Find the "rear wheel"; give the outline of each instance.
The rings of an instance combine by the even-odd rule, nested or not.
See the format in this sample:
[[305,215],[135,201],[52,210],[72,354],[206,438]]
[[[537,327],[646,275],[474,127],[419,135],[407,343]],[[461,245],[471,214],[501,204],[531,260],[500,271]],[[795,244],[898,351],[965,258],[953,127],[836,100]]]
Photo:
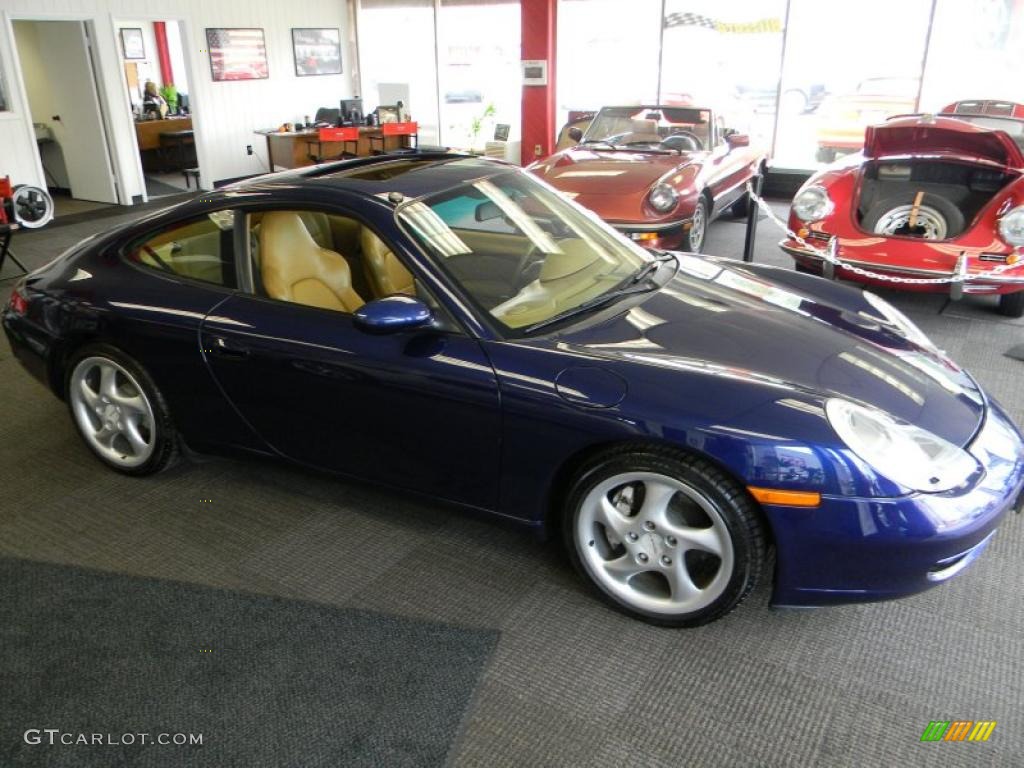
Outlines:
[[1019,318],[1024,317],[1024,291],[1019,292],[1003,294],[999,297],[999,303],[998,307],[999,313],[1005,316],[1013,318]]
[[89,346],[76,354],[70,365],[66,385],[67,401],[73,421],[83,440],[98,459],[116,471],[131,475],[145,475],[157,472],[169,465],[176,456],[177,440],[163,397],[141,366],[115,348],[104,345]]
[[754,503],[737,483],[714,466],[698,458],[666,449],[623,449],[606,455],[576,479],[565,509],[564,536],[573,564],[606,601],[624,613],[654,624],[679,627],[696,626],[718,619],[734,609],[755,586],[765,560],[765,532]]

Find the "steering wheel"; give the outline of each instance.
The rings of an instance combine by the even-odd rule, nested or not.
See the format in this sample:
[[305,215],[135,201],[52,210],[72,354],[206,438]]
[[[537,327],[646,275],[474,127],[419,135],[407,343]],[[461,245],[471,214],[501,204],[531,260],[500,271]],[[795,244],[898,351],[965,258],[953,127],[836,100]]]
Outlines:
[[662,140],[660,144],[668,146],[671,149],[684,149],[670,145],[671,140],[677,137],[688,140],[692,145],[692,151],[702,151],[704,147],[702,142],[698,136],[690,131],[680,130]]
[[533,259],[538,252],[538,247],[535,245],[531,245],[520,259],[516,268],[515,274],[515,282],[514,286],[517,293],[533,280],[524,280],[524,276],[528,268],[534,263],[540,263],[541,260]]

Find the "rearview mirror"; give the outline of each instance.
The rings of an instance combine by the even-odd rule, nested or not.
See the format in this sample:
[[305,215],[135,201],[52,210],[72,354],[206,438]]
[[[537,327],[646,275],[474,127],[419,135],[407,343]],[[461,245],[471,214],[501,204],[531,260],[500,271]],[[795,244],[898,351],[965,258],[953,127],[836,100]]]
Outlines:
[[482,222],[494,219],[503,215],[503,213],[497,204],[492,201],[486,201],[475,207],[474,217],[477,222]]
[[739,147],[747,147],[750,143],[749,136],[745,134],[736,133],[732,133],[725,136],[725,140],[728,146],[732,149]]
[[583,135],[583,131],[579,128],[574,126],[569,128],[567,134],[569,138],[576,142],[582,141]]
[[374,300],[365,304],[354,313],[355,326],[365,332],[373,334],[389,334],[426,327],[432,323],[434,317],[430,308],[416,297],[397,295]]

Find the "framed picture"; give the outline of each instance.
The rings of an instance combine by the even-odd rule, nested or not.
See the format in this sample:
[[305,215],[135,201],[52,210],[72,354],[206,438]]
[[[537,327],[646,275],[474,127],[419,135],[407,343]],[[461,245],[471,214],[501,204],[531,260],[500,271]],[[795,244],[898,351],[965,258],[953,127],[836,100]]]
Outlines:
[[145,59],[145,49],[142,28],[122,28],[120,32],[123,54],[124,58],[136,60],[141,59]]
[[340,30],[336,28],[293,28],[292,33],[295,70],[297,76],[305,76],[341,74],[342,68],[340,38]]
[[269,70],[263,28],[207,28],[206,33],[213,81],[231,81],[269,78]]

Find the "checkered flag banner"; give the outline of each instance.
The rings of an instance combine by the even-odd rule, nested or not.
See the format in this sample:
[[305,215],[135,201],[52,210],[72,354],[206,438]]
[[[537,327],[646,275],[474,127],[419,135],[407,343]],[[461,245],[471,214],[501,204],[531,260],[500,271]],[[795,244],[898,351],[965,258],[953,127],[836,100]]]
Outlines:
[[683,27],[692,27],[708,29],[721,33],[742,34],[777,33],[781,32],[783,26],[780,18],[768,18],[747,22],[723,22],[701,14],[686,12],[675,12],[665,15],[663,22],[664,28]]
[[714,30],[716,27],[716,23],[714,19],[703,15],[689,12],[674,12],[665,16],[664,21],[664,27],[667,28],[681,26],[693,26],[702,27]]

